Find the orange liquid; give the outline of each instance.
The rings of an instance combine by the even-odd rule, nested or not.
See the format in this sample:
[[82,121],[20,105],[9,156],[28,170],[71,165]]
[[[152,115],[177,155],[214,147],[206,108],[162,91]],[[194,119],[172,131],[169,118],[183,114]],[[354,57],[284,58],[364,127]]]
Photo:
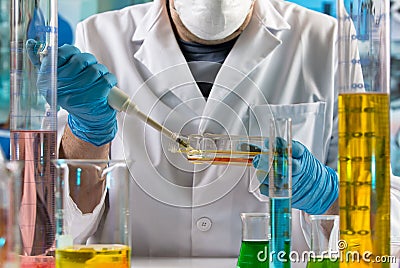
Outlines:
[[229,164],[238,165],[252,165],[253,158],[257,155],[262,153],[258,152],[254,152],[232,151],[216,151],[206,150],[208,151],[200,150],[190,150],[185,152],[189,161],[195,164],[202,164],[209,163],[215,165],[225,165]]

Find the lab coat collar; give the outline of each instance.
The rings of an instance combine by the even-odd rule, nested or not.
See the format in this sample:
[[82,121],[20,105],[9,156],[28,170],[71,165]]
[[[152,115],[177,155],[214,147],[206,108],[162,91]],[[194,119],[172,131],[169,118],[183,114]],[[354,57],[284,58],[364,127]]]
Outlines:
[[[271,2],[275,2],[275,0],[255,0],[254,13],[255,17],[257,17],[260,22],[268,29],[273,30],[287,30],[291,28],[287,21],[285,19],[274,6]],[[263,4],[260,4],[260,1],[263,1]]]
[[[180,49],[174,34],[171,23],[169,18],[166,4],[166,0],[155,0],[152,6],[139,24],[132,38],[132,42],[141,46],[133,56],[139,61],[154,75],[153,79],[157,84],[163,86],[154,86],[150,88],[157,96],[161,97],[170,89],[176,88],[179,85],[189,85],[193,84],[194,90],[175,90],[173,93],[183,101],[194,99],[202,100],[204,106],[205,101],[195,81],[184,56]],[[203,107],[194,108],[196,112],[201,114]]]
[[148,33],[154,26],[157,21],[162,15],[163,10],[166,9],[166,0],[154,0],[152,4],[152,6],[143,18],[142,21],[138,24],[132,39],[133,42],[143,41]]
[[154,74],[172,66],[186,62],[182,53],[178,53],[180,50],[176,40],[168,14],[168,11],[166,5],[166,0],[155,0],[152,6],[139,24],[132,38],[132,42],[141,44],[140,49],[135,53],[134,57],[146,65],[147,68]]
[[[182,53],[177,53],[179,47],[176,41],[168,15],[166,0],[154,0],[152,6],[139,24],[132,38],[132,42],[143,42],[141,47],[134,57],[144,63],[152,73],[156,73],[174,65],[186,63]],[[251,20],[250,24],[242,34],[238,41],[244,42],[248,44],[246,32],[252,32],[259,31],[257,38],[260,34],[264,34],[264,39],[256,38],[252,37],[253,41],[251,45],[258,48],[254,51],[260,53],[253,56],[265,56],[265,52],[271,52],[270,39],[280,42],[274,33],[280,30],[290,29],[290,26],[271,2],[272,0],[255,0],[254,14]],[[159,55],[157,61],[151,60],[155,55]],[[163,51],[165,53],[158,54]]]
[[[240,36],[231,51],[216,78],[216,83],[225,87],[233,89],[273,51],[281,42],[277,34],[279,31],[290,29],[290,26],[272,3],[273,0],[256,0],[254,8],[254,13],[249,24]],[[151,7],[138,26],[132,38],[133,42],[140,45],[140,47],[134,56],[138,60],[153,74],[163,73],[167,70],[175,69],[179,75],[174,75],[172,79],[165,79],[163,89],[151,89],[154,90],[159,90],[158,95],[162,95],[164,91],[177,85],[178,84],[193,83],[194,79],[176,40],[168,14],[166,4],[166,0],[155,0]],[[186,90],[177,94],[180,99],[184,101],[193,98],[202,98],[200,90]],[[227,92],[214,90],[217,92],[212,91],[210,97],[217,99],[222,99]],[[233,75],[232,70],[240,72],[240,75]]]
[[[263,4],[258,3],[260,0],[255,0],[254,14],[258,19],[266,28],[274,30],[279,30],[290,29],[290,26],[272,4],[270,0],[264,0]],[[143,19],[142,23],[139,24],[132,38],[132,41],[137,41],[144,40],[147,34],[161,16],[162,12],[166,10],[166,0],[154,0],[152,6],[152,7]]]
[[[215,81],[215,84],[231,90],[236,90],[237,86],[246,79],[248,79],[248,75],[262,62],[282,43],[278,33],[283,30],[289,30],[290,26],[274,6],[269,0],[256,0],[254,8],[254,12],[249,24],[240,36],[234,46],[224,63]],[[215,99],[223,99],[228,92],[219,90],[213,90],[210,96]]]

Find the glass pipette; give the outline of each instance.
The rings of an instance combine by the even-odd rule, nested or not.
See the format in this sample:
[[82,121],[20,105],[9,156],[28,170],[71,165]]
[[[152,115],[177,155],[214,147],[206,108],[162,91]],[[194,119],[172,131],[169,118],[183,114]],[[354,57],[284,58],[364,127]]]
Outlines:
[[120,112],[122,111],[128,113],[126,114],[134,115],[138,116],[138,118],[158,131],[175,141],[182,146],[186,148],[190,148],[188,143],[182,139],[182,137],[178,134],[173,132],[164,126],[160,124],[147,115],[140,111],[136,104],[135,104],[130,100],[129,96],[120,89],[118,87],[114,86],[111,90],[108,96],[108,102],[111,107]]

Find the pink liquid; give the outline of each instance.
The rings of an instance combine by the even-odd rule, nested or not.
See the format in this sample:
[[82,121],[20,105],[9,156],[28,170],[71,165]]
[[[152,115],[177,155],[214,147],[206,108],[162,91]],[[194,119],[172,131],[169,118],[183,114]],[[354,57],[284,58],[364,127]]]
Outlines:
[[20,265],[21,268],[54,268],[55,266],[55,261],[54,257],[50,256],[21,256],[21,260]]
[[0,208],[0,266],[1,268],[1,264],[6,260],[7,256],[8,247],[7,234],[7,210],[5,209]]
[[[16,245],[15,226],[15,215],[10,207],[12,206],[12,200],[7,199],[6,202],[10,202],[6,208],[0,208],[0,268],[7,267],[17,267],[18,262],[17,253],[19,253],[15,251]],[[5,197],[3,195],[2,197],[0,192],[0,199]],[[1,206],[5,204],[0,204]]]
[[[23,252],[24,255],[39,255],[44,254],[47,250],[53,246],[55,234],[54,219],[55,204],[54,195],[55,166],[50,162],[57,158],[56,149],[56,131],[11,131],[10,135],[11,143],[11,160],[23,160],[25,165],[22,173],[23,177],[21,196],[20,217],[19,222],[21,231]],[[35,216],[30,218],[26,215],[31,215],[30,211],[36,211]],[[31,267],[40,267],[38,266],[28,266]],[[27,198],[29,196],[34,198]]]

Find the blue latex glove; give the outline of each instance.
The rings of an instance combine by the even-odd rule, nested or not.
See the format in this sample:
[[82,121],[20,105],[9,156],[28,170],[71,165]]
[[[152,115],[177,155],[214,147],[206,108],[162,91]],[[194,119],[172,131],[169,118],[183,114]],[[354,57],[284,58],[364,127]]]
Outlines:
[[[292,207],[302,210],[310,214],[324,214],[338,197],[338,178],[336,172],[331,168],[323,164],[311,154],[305,146],[299,142],[292,140]],[[267,174],[269,169],[268,155],[257,155],[253,160],[253,165],[259,172],[259,174]],[[268,196],[269,195],[268,176],[261,178],[262,183],[260,187],[261,193]],[[265,143],[269,143],[267,139]]]
[[[109,143],[115,136],[117,129],[116,112],[112,107],[108,105],[107,97],[112,87],[117,84],[116,77],[110,73],[104,65],[97,63],[96,59],[92,54],[86,53],[81,53],[79,49],[71,45],[64,45],[58,49],[57,80],[57,104],[69,112],[68,121],[69,126],[74,135],[83,140],[99,146]],[[40,61],[39,55],[40,47],[35,40],[31,39],[27,41],[27,50],[32,63],[39,68],[38,79],[38,86],[41,90],[43,95],[46,96],[47,75],[46,71],[49,67],[51,63],[50,57],[45,57]]]

